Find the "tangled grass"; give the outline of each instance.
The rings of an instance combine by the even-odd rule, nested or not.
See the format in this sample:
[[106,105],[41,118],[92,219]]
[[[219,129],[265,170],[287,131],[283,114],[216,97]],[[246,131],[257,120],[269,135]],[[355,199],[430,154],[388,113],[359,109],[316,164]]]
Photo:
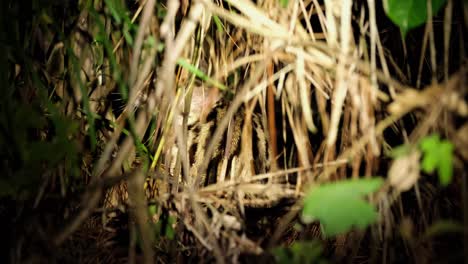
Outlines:
[[[386,183],[371,201],[377,206],[381,220],[367,232],[352,231],[329,242],[325,253],[339,261],[346,257],[357,262],[359,254],[367,254],[377,261],[396,261],[401,254],[423,262],[420,257],[429,253],[428,260],[436,258],[437,242],[422,236],[437,219],[448,218],[461,219],[461,211],[466,215],[466,199],[461,197],[466,184],[464,169],[467,160],[466,49],[463,37],[468,25],[457,7],[463,3],[449,1],[440,23],[435,19],[423,31],[410,34],[418,46],[406,46],[395,27],[390,24],[374,1],[328,1],[304,0],[284,2],[275,0],[255,1],[146,1],[83,1],[32,7],[33,21],[24,24],[19,14],[30,7],[9,0],[10,14],[19,15],[10,21],[25,33],[6,43],[4,62],[9,87],[13,87],[6,97],[11,103],[4,109],[7,114],[30,103],[33,107],[2,128],[12,133],[15,123],[24,124],[23,115],[32,117],[24,131],[34,130],[32,137],[18,137],[5,156],[7,175],[22,175],[32,183],[31,170],[39,176],[34,181],[40,185],[8,182],[19,190],[8,194],[16,200],[21,195],[32,210],[54,201],[47,193],[58,193],[66,212],[53,212],[67,218],[67,223],[54,230],[52,238],[44,238],[52,248],[71,248],[78,234],[89,234],[82,225],[124,203],[129,203],[129,262],[138,261],[137,242],[145,262],[168,262],[174,257],[203,261],[230,262],[249,254],[260,254],[277,245],[289,245],[301,237],[320,236],[320,231],[307,225],[302,231],[294,230],[305,194],[309,189],[326,182],[388,175]],[[242,128],[241,153],[238,160],[245,170],[217,175],[221,180],[207,186],[198,184],[208,168],[210,160],[241,107],[245,120],[251,120],[253,112],[259,115],[267,133],[269,172],[256,175],[249,172],[253,157],[251,122],[245,122]],[[449,192],[436,185],[434,180],[411,167],[420,162],[416,155],[393,163],[388,157],[390,150],[403,143],[415,144],[435,131],[455,144],[454,179]],[[229,102],[224,118],[218,121],[198,167],[193,171],[188,154],[188,131],[192,101],[200,90],[206,91],[207,112],[220,97]],[[251,210],[243,198],[259,194],[278,200],[286,197],[290,203]],[[36,255],[23,252],[17,242],[18,261]],[[155,237],[153,223],[170,226]],[[408,253],[402,253],[388,244],[396,239]],[[61,150],[39,160],[44,151],[51,148]],[[155,209],[148,214],[148,195]],[[38,141],[50,144],[30,150]],[[176,253],[177,244],[185,245],[181,253]],[[49,230],[37,221],[40,230]],[[15,53],[14,46],[25,48]],[[170,240],[166,232],[175,232]],[[36,115],[41,124],[32,121]]]

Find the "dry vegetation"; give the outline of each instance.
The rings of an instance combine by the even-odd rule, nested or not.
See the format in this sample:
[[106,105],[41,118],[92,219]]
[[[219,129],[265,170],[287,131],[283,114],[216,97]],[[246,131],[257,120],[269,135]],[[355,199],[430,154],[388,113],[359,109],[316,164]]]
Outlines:
[[[2,140],[2,147],[12,144],[1,158],[6,176],[25,174],[28,184],[18,184],[16,192],[2,194],[2,217],[9,235],[6,255],[11,262],[42,262],[52,259],[63,262],[217,262],[254,261],[260,256],[263,261],[272,261],[271,248],[279,246],[287,247],[295,241],[319,239],[324,246],[323,257],[336,262],[427,262],[447,260],[443,254],[452,254],[453,262],[463,259],[462,251],[442,245],[447,242],[468,246],[466,229],[454,234],[427,235],[438,220],[468,221],[465,165],[468,159],[467,69],[465,36],[468,18],[461,1],[453,1],[427,24],[411,32],[403,43],[397,27],[391,24],[375,1],[345,1],[291,0],[284,8],[279,0],[250,1],[246,0],[224,1],[194,0],[170,1],[141,0],[137,1],[84,1],[28,7],[22,2],[8,1],[12,27],[4,32],[19,30],[16,40],[5,41],[3,64],[6,98],[14,103],[1,109],[15,118],[14,109],[32,105],[25,113],[45,121],[28,125],[24,139]],[[305,225],[299,218],[304,197],[310,189],[326,182],[378,176],[386,178],[378,193],[370,197],[380,216],[378,223],[362,231],[353,231],[327,240],[321,236],[318,222]],[[420,173],[420,152],[393,160],[388,156],[392,149],[402,144],[415,144],[434,131],[454,144],[453,179],[449,187],[441,187],[435,175]],[[207,103],[198,117],[201,121],[220,99],[228,103],[224,116],[217,123],[196,166],[191,165],[189,136],[191,100],[204,90]],[[239,169],[223,170],[208,184],[204,184],[211,158],[219,148],[229,148],[234,118],[243,118],[237,160]],[[260,173],[253,168],[258,149],[252,139],[255,115],[266,131],[268,171]],[[38,158],[39,164],[16,153],[38,142],[49,143],[27,157],[49,153],[55,161]],[[15,120],[2,124],[2,134],[15,133]],[[129,9],[121,13],[119,5],[110,3],[121,3]],[[22,19],[30,13],[33,20],[26,22]]]

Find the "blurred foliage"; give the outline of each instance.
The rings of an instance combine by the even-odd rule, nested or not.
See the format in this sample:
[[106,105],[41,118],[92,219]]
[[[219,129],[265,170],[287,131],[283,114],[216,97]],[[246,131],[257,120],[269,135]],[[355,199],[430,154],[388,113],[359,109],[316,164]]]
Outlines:
[[[385,0],[384,3],[385,11],[387,15],[395,24],[399,26],[403,36],[405,36],[408,31],[426,22],[428,18],[427,17],[428,11],[427,6],[428,0]],[[445,4],[446,0],[430,0],[432,9],[432,15],[435,16],[443,5]]]
[[2,169],[2,178],[0,178],[0,197],[10,197],[14,199],[30,199],[36,195],[39,187],[53,180],[60,173],[61,190],[67,188],[71,178],[79,175],[79,160],[76,139],[78,132],[78,124],[71,118],[64,115],[59,106],[52,101],[50,95],[51,88],[47,83],[48,75],[41,69],[45,60],[46,51],[36,37],[39,31],[51,25],[57,20],[63,20],[72,8],[71,1],[49,3],[48,1],[33,1],[32,6],[29,1],[1,1],[5,8],[1,9],[0,57],[2,58],[0,63],[2,94],[0,101],[0,141]]
[[[82,164],[95,160],[102,142],[100,127],[106,122],[111,123],[108,127],[115,128],[115,124],[106,117],[107,112],[94,111],[91,95],[98,85],[109,85],[109,91],[117,92],[123,106],[127,103],[129,91],[129,67],[139,22],[132,21],[133,9],[141,3],[121,0],[78,0],[49,1],[5,0],[0,2],[0,84],[2,88],[0,102],[0,160],[1,164],[0,197],[20,201],[36,199],[42,191],[46,195],[55,195],[60,189],[62,196],[76,187],[76,178],[83,185],[83,174],[90,174]],[[363,229],[375,222],[378,216],[373,205],[364,198],[379,189],[384,181],[378,177],[372,179],[348,180],[323,184],[310,190],[305,197],[302,218],[306,223],[319,220],[324,234],[329,237],[344,233],[355,227]],[[419,146],[423,153],[421,168],[426,173],[438,172],[440,182],[444,187],[452,181],[454,146],[449,140],[441,140],[437,134],[422,139]],[[426,0],[395,1],[389,0],[385,2],[387,14],[393,22],[399,26],[403,34],[427,21]],[[279,263],[321,263],[322,245],[315,241],[295,242],[286,248],[277,248],[273,252]],[[214,76],[194,66],[192,62],[179,58],[176,65],[208,84],[229,92],[234,74],[227,77],[227,85],[209,77]],[[176,217],[164,212],[157,222],[151,225],[156,239],[174,240]],[[133,137],[139,157],[152,158],[150,144],[154,146],[155,142],[144,145],[136,135],[131,115],[123,133]],[[145,39],[141,56],[146,55],[148,50],[156,49],[155,68],[160,64],[164,46],[154,35]],[[464,228],[450,222],[443,222],[427,230],[427,237],[450,231],[462,233]],[[214,27],[219,35],[232,33],[219,16],[213,15]],[[166,5],[158,1],[155,12],[157,19],[162,20],[166,15]],[[411,148],[405,145],[394,149],[393,157],[406,155]],[[433,0],[431,14],[436,15],[446,0]],[[148,208],[150,216],[156,215],[159,208],[151,204]],[[289,0],[278,0],[283,8],[288,8]],[[149,163],[142,158],[143,167],[145,171]],[[154,131],[157,122],[153,120],[150,131]],[[68,94],[69,98],[59,94],[59,89]],[[105,94],[101,99],[109,101]],[[85,60],[91,61],[86,67]]]
[[323,251],[323,247],[319,240],[313,240],[309,241],[297,241],[288,247],[278,247],[273,249],[272,252],[276,259],[277,263],[283,264],[284,263],[321,263],[323,264],[328,263],[325,259],[321,257]]
[[442,186],[446,186],[452,181],[453,173],[453,158],[454,146],[450,141],[446,140],[440,140],[439,134],[432,134],[434,135],[427,136],[422,139],[420,143],[420,147],[423,153],[423,158],[421,164],[421,168],[424,172],[429,173],[433,173],[437,169],[439,180]]
[[304,199],[304,208],[302,214],[303,221],[308,223],[319,220],[323,228],[324,234],[329,237],[344,233],[348,231],[354,226],[364,230],[370,224],[376,221],[378,215],[372,205],[362,199],[362,197],[376,191],[383,183],[383,179],[379,178],[373,178],[371,179],[345,180],[337,182],[327,183],[311,189]]
[[[422,152],[421,169],[422,171],[430,174],[437,170],[439,181],[442,186],[446,186],[452,182],[453,174],[454,144],[447,140],[442,140],[438,134],[433,134],[422,138],[419,142],[418,149]],[[410,155],[411,152],[415,147],[410,144],[404,144],[399,146],[394,147],[388,154],[391,158],[396,159]]]

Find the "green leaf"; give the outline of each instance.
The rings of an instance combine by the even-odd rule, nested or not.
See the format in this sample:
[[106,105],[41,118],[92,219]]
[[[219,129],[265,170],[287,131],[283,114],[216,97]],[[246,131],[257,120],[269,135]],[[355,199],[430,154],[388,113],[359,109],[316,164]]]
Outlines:
[[175,223],[175,218],[171,216],[169,216],[168,219],[168,224],[166,226],[165,233],[167,238],[171,240],[173,240],[175,236],[175,229],[174,231],[173,226]]
[[224,91],[228,90],[226,86],[213,79],[208,76],[202,71],[182,58],[177,59],[177,64],[182,67],[189,71],[191,73],[195,75],[202,80],[208,83],[209,84],[214,86],[220,90]]
[[127,43],[131,46],[133,45],[133,38],[129,28],[129,24],[127,23],[125,23],[122,31],[125,39]]
[[277,263],[325,263],[321,256],[323,252],[323,247],[321,243],[318,239],[309,241],[297,241],[292,244],[289,248],[283,247],[277,247],[272,249],[271,253],[275,256]]
[[148,206],[148,214],[151,216],[156,215],[158,208],[159,207],[155,204],[152,204]]
[[442,185],[442,186],[446,186],[451,182],[453,173],[453,146],[450,142],[446,141],[445,141],[440,144],[439,150],[440,156],[438,171],[439,176],[439,180]]
[[440,140],[439,135],[435,134],[426,137],[421,140],[420,147],[424,155],[423,157],[421,169],[427,173],[433,173],[437,169],[439,180],[442,186],[447,186],[451,182],[453,174],[453,156],[454,146],[450,141],[446,140]]
[[377,214],[372,205],[363,200],[363,196],[371,193],[375,191],[382,185],[383,181],[381,178],[373,178],[371,179],[349,180],[324,184],[310,191],[305,198],[302,216],[304,222],[311,222],[314,220],[319,220],[323,227],[326,236],[333,236],[348,231],[354,226],[362,229],[366,227],[377,219]]
[[434,134],[434,135],[426,137],[421,140],[421,149],[424,153],[425,154],[422,162],[422,170],[427,173],[431,173],[436,169],[438,161],[438,145],[440,144],[440,140],[438,135]]
[[[426,22],[427,20],[427,0],[384,0],[384,8],[387,15],[392,21],[394,23],[399,26],[402,33],[404,37],[408,31]],[[432,15],[435,15],[440,9],[447,0],[431,0],[432,6]]]
[[213,15],[213,20],[215,23],[217,30],[219,33],[223,33],[224,32],[223,25],[223,24],[219,17],[215,15]]

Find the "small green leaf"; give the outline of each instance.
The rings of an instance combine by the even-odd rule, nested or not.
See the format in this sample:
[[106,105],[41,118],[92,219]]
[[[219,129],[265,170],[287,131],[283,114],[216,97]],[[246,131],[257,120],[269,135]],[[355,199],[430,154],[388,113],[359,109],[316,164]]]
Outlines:
[[439,143],[440,140],[438,135],[434,134],[434,135],[426,137],[421,140],[421,149],[424,153],[424,157],[422,163],[422,170],[427,173],[432,173],[436,169],[438,161],[438,150],[437,150]]
[[[426,22],[427,20],[427,0],[384,0],[384,8],[387,15],[392,21],[394,23],[399,26],[404,37],[408,31]],[[447,0],[431,0],[432,6],[432,15],[435,15],[440,9]]]
[[148,212],[150,216],[156,215],[158,208],[156,204],[152,204],[148,206]]
[[426,153],[422,161],[422,165],[421,167],[424,172],[429,173],[433,173],[438,164],[437,155],[433,155],[435,154],[432,152]]
[[349,180],[324,184],[310,191],[305,198],[302,217],[305,222],[310,222],[313,220],[319,220],[324,228],[324,232],[326,236],[333,236],[347,231],[354,226],[362,229],[366,227],[377,219],[377,214],[374,209],[373,206],[363,200],[363,196],[371,193],[375,191],[382,185],[383,181],[381,178],[373,178],[371,179]]
[[432,150],[437,148],[439,144],[440,140],[440,138],[438,134],[432,134],[434,135],[424,137],[421,141],[420,146],[421,144],[421,149],[426,152],[428,151],[432,151]]
[[422,139],[420,145],[421,150],[424,154],[421,168],[424,172],[429,173],[433,173],[437,169],[439,180],[442,186],[447,186],[451,182],[453,174],[453,152],[454,148],[452,143],[446,140],[440,140],[439,135],[433,134]]
[[167,238],[171,240],[173,240],[175,236],[175,232],[173,226],[175,222],[175,218],[171,216],[169,216],[168,219],[168,224],[166,226],[165,233]]
[[321,256],[323,252],[323,246],[319,240],[315,239],[316,240],[304,241],[297,241],[293,243],[290,247],[277,247],[272,249],[271,253],[275,256],[277,263],[325,263]]
[[445,141],[440,144],[439,150],[440,156],[438,171],[439,176],[439,180],[442,185],[442,186],[446,186],[451,182],[453,173],[453,146],[450,142],[446,141]]
[[130,31],[129,24],[125,23],[122,31],[125,39],[127,43],[131,46],[133,45],[133,39],[132,35]]

